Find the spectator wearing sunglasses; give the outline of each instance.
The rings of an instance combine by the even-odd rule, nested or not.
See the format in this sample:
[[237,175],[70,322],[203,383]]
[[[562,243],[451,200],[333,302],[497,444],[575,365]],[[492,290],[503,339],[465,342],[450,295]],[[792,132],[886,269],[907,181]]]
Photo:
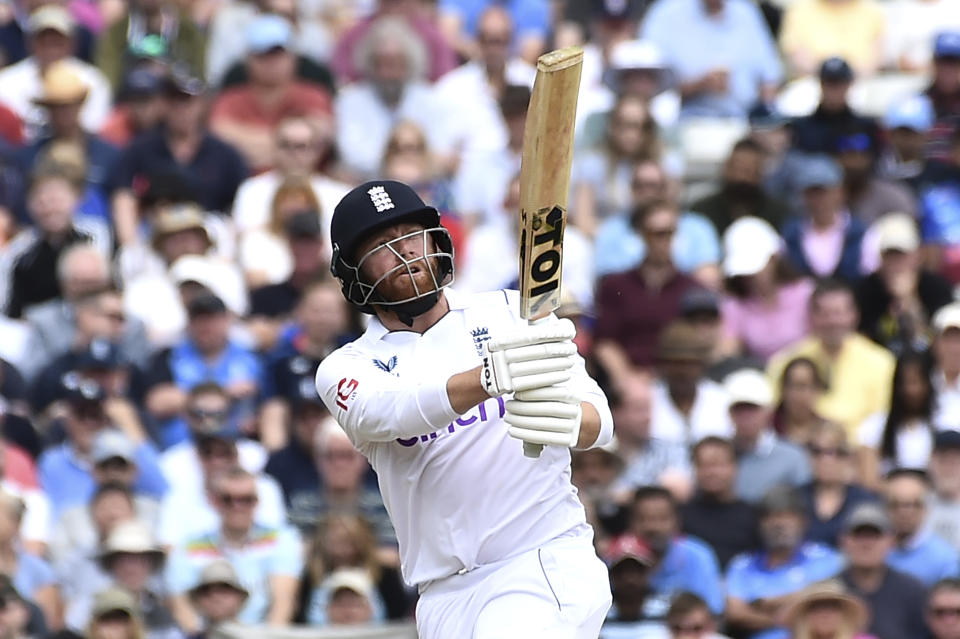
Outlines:
[[188,633],[197,633],[203,625],[188,597],[189,590],[197,583],[204,568],[216,559],[225,559],[231,563],[242,583],[249,584],[250,595],[238,617],[239,622],[254,624],[285,625],[292,621],[296,600],[296,593],[303,562],[300,538],[292,529],[256,524],[258,497],[257,477],[241,468],[233,466],[217,474],[210,486],[210,499],[220,520],[205,532],[188,538],[185,542],[176,546],[169,559],[166,572],[166,583],[173,594],[172,605],[173,613],[181,629]]
[[935,534],[926,525],[931,488],[926,472],[910,469],[898,469],[888,474],[885,484],[888,514],[891,521],[896,543],[888,557],[888,562],[892,567],[913,576],[929,586],[941,579],[957,577],[960,573],[960,557],[957,550]]
[[960,579],[945,579],[934,584],[928,597],[925,617],[932,639],[960,639]]

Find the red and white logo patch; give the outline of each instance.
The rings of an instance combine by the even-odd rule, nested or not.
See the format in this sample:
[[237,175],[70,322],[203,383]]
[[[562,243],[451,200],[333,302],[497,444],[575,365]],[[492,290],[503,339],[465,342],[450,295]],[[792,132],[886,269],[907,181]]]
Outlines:
[[348,404],[356,395],[356,390],[358,386],[358,380],[343,378],[338,382],[336,405],[340,408],[345,411],[349,408]]

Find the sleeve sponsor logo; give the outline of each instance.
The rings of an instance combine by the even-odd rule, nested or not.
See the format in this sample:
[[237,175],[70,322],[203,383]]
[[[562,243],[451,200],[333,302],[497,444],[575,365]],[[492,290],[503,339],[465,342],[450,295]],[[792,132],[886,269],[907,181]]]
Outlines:
[[352,379],[342,378],[338,384],[336,398],[335,402],[338,407],[345,411],[349,409],[348,402],[351,401],[356,395],[356,390],[358,386],[358,380]]
[[461,416],[440,430],[416,437],[408,438],[397,438],[396,442],[404,447],[411,447],[434,440],[443,435],[451,435],[455,434],[464,428],[479,423],[484,423],[498,417],[502,419],[505,414],[505,403],[502,397],[493,398],[497,404],[497,411],[496,416],[487,412],[487,402],[493,400],[488,400],[478,405],[475,410],[470,413]]

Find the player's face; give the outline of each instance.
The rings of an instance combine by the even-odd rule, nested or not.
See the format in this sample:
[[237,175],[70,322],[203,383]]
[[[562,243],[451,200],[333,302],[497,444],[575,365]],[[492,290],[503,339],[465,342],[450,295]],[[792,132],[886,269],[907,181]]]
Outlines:
[[421,224],[403,223],[380,230],[358,247],[357,256],[360,261],[361,276],[367,283],[375,283],[382,279],[375,289],[385,300],[396,301],[411,299],[436,289],[436,259],[425,259],[424,255],[436,253],[435,243]]

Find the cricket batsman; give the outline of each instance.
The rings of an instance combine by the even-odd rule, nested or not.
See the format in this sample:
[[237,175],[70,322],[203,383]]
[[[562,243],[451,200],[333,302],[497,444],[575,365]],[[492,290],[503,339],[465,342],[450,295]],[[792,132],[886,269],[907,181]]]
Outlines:
[[[531,325],[519,316],[519,292],[506,290],[465,296],[448,287],[454,276],[453,245],[436,209],[425,204],[410,186],[394,181],[372,181],[353,189],[336,207],[331,225],[332,269],[348,302],[373,316],[363,336],[329,355],[318,368],[315,385],[323,401],[377,473],[382,496],[397,533],[403,578],[418,588],[417,627],[421,639],[596,639],[611,602],[607,570],[592,548],[593,533],[570,480],[570,448],[587,448],[609,442],[614,429],[606,398],[575,351],[573,323],[552,316]],[[546,445],[540,459],[524,457],[523,442]]]

